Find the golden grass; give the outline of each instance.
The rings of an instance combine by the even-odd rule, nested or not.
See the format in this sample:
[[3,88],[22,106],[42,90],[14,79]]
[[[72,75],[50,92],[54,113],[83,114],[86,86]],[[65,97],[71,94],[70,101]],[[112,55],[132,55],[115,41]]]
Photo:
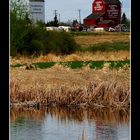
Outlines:
[[60,62],[77,61],[116,61],[123,60],[121,61],[130,60],[130,52],[128,51],[118,51],[114,52],[116,51],[110,52],[103,52],[97,51],[99,52],[90,53],[92,52],[77,52],[73,54],[62,56],[61,55],[57,56],[54,54],[42,55],[36,58],[32,58],[24,57],[23,56],[18,58],[14,57],[16,58],[11,58],[10,60],[10,64],[12,65],[17,64],[21,64],[37,62]]
[[117,41],[122,42],[129,42],[130,40],[130,35],[128,34],[113,34],[109,35],[104,34],[100,35],[96,35],[98,36],[93,35],[81,36],[76,36],[74,37],[77,44],[78,43],[80,45],[84,46],[96,44],[98,43],[111,42]]
[[51,68],[43,70],[23,70],[18,68],[14,69],[12,67],[10,74],[11,74],[10,85],[10,100],[12,105],[17,103],[23,106],[27,106],[50,105],[57,105],[61,106],[62,105],[71,106],[75,105],[84,106],[91,106],[95,108],[108,108],[112,107],[117,109],[122,108],[129,108],[130,100],[130,87],[129,83],[130,81],[130,77],[129,70],[124,70],[122,69],[118,71],[116,70],[96,70],[85,68],[77,70],[73,70],[68,68],[64,68],[57,65]]

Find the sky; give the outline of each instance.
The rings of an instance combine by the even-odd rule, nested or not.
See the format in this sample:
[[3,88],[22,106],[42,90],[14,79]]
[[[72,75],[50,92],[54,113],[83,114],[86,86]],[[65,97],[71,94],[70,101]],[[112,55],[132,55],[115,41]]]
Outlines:
[[[60,16],[60,21],[63,22],[67,22],[68,20],[72,21],[76,19],[79,21],[79,14],[78,10],[80,9],[81,18],[81,22],[83,22],[83,19],[89,15],[92,11],[92,4],[94,0],[45,0],[45,22],[52,21],[54,18],[54,10],[57,10],[58,18],[59,20],[59,14]],[[130,0],[120,0],[122,3],[122,14],[124,11],[126,15],[130,20],[131,18],[131,4]]]

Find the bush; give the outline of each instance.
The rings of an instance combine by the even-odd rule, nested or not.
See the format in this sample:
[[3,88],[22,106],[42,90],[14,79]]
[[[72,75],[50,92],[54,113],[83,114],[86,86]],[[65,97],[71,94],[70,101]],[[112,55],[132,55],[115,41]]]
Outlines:
[[65,55],[63,54],[68,54],[72,53],[77,50],[78,46],[75,41],[74,39],[69,33],[63,32],[49,31],[51,32],[47,32],[46,39],[46,53],[50,53],[51,51],[51,53],[60,54]]
[[64,32],[52,31],[45,31],[47,30],[43,27],[39,25],[28,24],[28,23],[25,19],[19,20],[18,19],[14,21],[12,20],[13,23],[11,23],[11,31],[10,50],[11,56],[14,56],[19,54],[23,55],[31,55],[35,53],[38,55],[42,53],[43,54],[51,53],[60,54],[68,54],[72,53],[77,50],[78,46],[75,41],[72,35],[68,33]]
[[[31,55],[35,53],[38,55],[42,53],[43,54],[51,53],[60,54],[68,54],[72,53],[77,50],[78,46],[75,41],[73,37],[73,36],[68,33],[64,32],[51,31],[47,31],[43,28],[38,27],[40,26],[35,26],[31,25],[26,27],[24,27],[25,25],[19,23],[19,28],[21,28],[19,32],[19,30],[15,30],[14,35],[14,37],[12,33],[11,36],[11,49],[10,47],[11,56],[14,56],[18,54]],[[23,28],[26,31],[22,31]],[[13,28],[12,26],[11,28]],[[23,27],[20,27],[21,26]]]
[[46,30],[45,24],[39,22],[35,24],[32,23],[28,17],[29,17],[29,14],[26,9],[26,7],[23,2],[19,4],[18,0],[14,1],[12,0],[11,2],[10,19],[10,50],[11,56],[15,56],[19,54],[30,55],[35,54],[39,55],[40,54],[52,53],[59,54],[69,54],[77,50],[78,45],[76,43],[74,39],[70,34],[65,32],[47,31]]

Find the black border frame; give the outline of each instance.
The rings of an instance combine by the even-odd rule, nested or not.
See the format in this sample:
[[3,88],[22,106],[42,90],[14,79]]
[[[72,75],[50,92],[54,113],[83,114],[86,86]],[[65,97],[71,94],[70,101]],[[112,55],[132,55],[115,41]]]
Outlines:
[[[1,80],[0,85],[1,91],[0,96],[0,102],[1,112],[0,119],[2,123],[2,125],[0,125],[1,131],[1,139],[5,139],[5,140],[9,139],[9,1],[7,0],[5,0],[1,2],[1,6],[0,11],[1,15],[0,26],[1,39],[0,52],[0,80]],[[8,134],[5,134],[6,133]]]
[[140,108],[139,110],[140,104],[139,106],[140,102],[140,59],[139,61],[140,53],[140,18],[140,13],[139,11],[140,1],[133,1],[131,0],[131,139],[135,140],[139,139],[140,135],[140,131],[139,133],[140,127]]

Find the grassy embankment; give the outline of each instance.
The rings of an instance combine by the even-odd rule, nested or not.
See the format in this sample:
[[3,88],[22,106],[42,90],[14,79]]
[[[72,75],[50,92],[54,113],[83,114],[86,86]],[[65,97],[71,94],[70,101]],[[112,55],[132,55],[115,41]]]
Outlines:
[[[108,33],[106,36],[106,33],[98,35],[100,34],[98,33],[99,34],[95,36],[91,35],[87,36],[74,36],[76,41],[81,47],[75,53],[68,55],[61,55],[49,54],[44,56],[42,55],[38,57],[33,58],[22,57],[19,59],[12,59],[11,64],[14,66],[14,64],[18,64],[15,66],[19,66],[29,62],[34,64],[35,65],[40,67],[41,68],[45,68],[52,66],[57,62],[60,64],[62,64],[76,68],[76,64],[77,66],[78,67],[83,66],[89,63],[92,65],[89,67],[93,68],[94,67],[93,64],[94,63],[95,67],[100,65],[101,68],[103,63],[102,61],[111,63],[111,66],[114,65],[114,61],[116,65],[126,64],[129,63],[130,56],[129,49],[130,51],[129,39],[129,35],[127,34],[119,34],[121,33],[116,34]],[[62,63],[62,62],[66,62],[67,63]],[[93,61],[95,62],[91,62],[92,61]],[[51,63],[46,63],[49,62]]]
[[[64,56],[58,56],[51,54],[30,59],[29,58],[19,59],[11,59],[11,64],[15,66],[18,64],[17,66],[21,64],[29,63],[29,62],[41,68],[52,67],[49,69],[42,69],[35,71],[33,70],[27,71],[23,69],[19,69],[11,68],[11,104],[21,105],[26,106],[59,105],[72,106],[78,105],[79,106],[90,106],[96,108],[112,108],[119,109],[123,108],[128,109],[130,102],[130,89],[129,82],[130,78],[129,71],[129,34],[114,34],[112,33],[108,35],[104,34],[100,34],[90,36],[86,35],[74,36],[77,42],[82,46],[78,52],[70,55]],[[106,64],[102,61],[110,61],[110,65]],[[71,69],[68,67],[75,68],[81,68],[79,69]],[[89,68],[100,68],[100,70],[94,69]],[[83,54],[89,54],[88,57]],[[118,69],[111,69],[109,68],[120,68]],[[69,66],[64,68],[63,65]],[[109,43],[105,43],[108,39]],[[59,62],[60,66],[55,62]],[[98,42],[94,43],[96,39]],[[69,61],[76,61],[74,62],[67,62]],[[102,40],[106,38],[106,40]]]

